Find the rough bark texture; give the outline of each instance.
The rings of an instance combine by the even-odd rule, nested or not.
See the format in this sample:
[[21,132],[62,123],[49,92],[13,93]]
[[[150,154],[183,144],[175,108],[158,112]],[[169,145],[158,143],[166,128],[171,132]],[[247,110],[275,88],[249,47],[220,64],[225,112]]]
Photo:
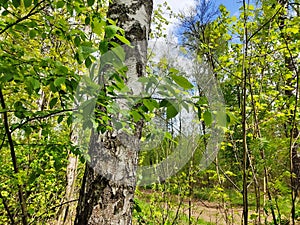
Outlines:
[[[75,222],[76,225],[90,224],[105,225],[127,225],[132,223],[131,217],[133,204],[133,199],[136,183],[137,155],[139,148],[139,131],[134,135],[116,131],[108,132],[101,134],[94,132],[91,136],[89,154],[92,157],[90,163],[87,163],[80,194]],[[133,49],[125,49],[126,53],[126,59],[125,63],[128,67],[127,76],[127,82],[133,94],[138,94],[141,90],[141,86],[137,81],[138,77],[143,76],[145,72],[147,41],[150,28],[150,23],[153,4],[152,0],[115,0],[109,5],[108,18],[119,21],[117,25],[125,30],[126,38],[131,42],[134,47]]]

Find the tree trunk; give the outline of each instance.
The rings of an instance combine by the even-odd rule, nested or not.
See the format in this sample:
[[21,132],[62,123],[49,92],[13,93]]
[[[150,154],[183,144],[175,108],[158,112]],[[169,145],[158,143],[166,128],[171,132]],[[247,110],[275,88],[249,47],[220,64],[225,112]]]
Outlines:
[[[74,200],[76,196],[74,191],[75,183],[77,175],[78,157],[73,155],[70,151],[69,155],[68,160],[69,163],[67,167],[66,182],[67,180],[66,192],[64,197],[62,200],[62,204],[63,204],[60,209],[58,214],[57,225],[62,225],[73,224],[76,208],[76,202],[74,202]],[[74,139],[74,137],[71,138]]]
[[[288,100],[287,105],[288,108],[291,108],[289,118],[286,127],[288,128],[288,132],[290,140],[290,161],[291,183],[291,197],[292,201],[291,218],[291,224],[293,225],[295,224],[296,210],[296,200],[300,187],[300,158],[298,154],[299,147],[299,143],[297,140],[300,134],[297,126],[296,119],[297,108],[299,97],[299,72],[296,67],[295,56],[293,56],[289,48],[289,43],[292,41],[288,35],[284,33],[285,24],[288,19],[289,1],[287,0],[278,0],[278,3],[286,10],[279,16],[279,27],[281,31],[281,35],[284,41],[289,52],[289,55],[284,56],[285,64],[286,68],[294,74],[291,78],[287,79],[285,83],[289,88],[288,90],[285,90],[285,94]],[[295,99],[294,106],[290,107],[289,101]],[[293,80],[297,80],[294,84]]]
[[[136,184],[137,155],[139,148],[140,128],[136,128],[136,135],[131,135],[124,132],[110,131],[106,131],[103,135],[93,131],[91,137],[89,151],[89,155],[92,156],[91,161],[87,163],[80,193],[75,222],[75,225],[91,224],[104,225],[127,225],[133,223],[131,218],[133,203],[133,198]],[[124,29],[126,38],[130,41],[134,48],[126,48],[126,58],[125,63],[128,68],[127,75],[127,84],[130,89],[135,96],[141,91],[141,86],[137,81],[138,77],[143,76],[145,72],[147,41],[150,28],[150,24],[153,5],[153,0],[114,0],[110,3],[107,15],[109,18],[118,21],[117,25]]]
[[246,0],[243,0],[244,27],[243,48],[243,63],[242,67],[243,73],[242,97],[242,110],[241,108],[242,115],[242,119],[243,141],[243,224],[246,225],[248,224],[248,217],[249,211],[248,206],[249,208],[248,199],[248,176],[249,174],[248,169],[249,165],[248,156],[247,130],[247,114],[246,109],[247,93],[247,89],[248,69],[246,63],[248,62],[246,62],[248,55],[248,30],[247,25],[248,19],[246,7]]

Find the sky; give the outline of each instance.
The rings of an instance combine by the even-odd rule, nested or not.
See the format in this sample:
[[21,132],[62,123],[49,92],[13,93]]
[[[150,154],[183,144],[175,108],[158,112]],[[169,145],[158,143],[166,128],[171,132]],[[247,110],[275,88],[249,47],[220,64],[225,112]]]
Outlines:
[[[178,11],[189,7],[190,6],[194,5],[196,0],[166,0],[168,3],[175,12],[180,12]],[[238,10],[238,9],[241,5],[241,3],[237,3],[242,1],[237,0],[214,0],[215,4],[218,5],[222,4],[225,5],[228,10],[232,12],[232,11],[234,12]],[[158,4],[162,4],[165,0],[154,0],[154,4],[156,5]]]
[[[154,0],[154,7],[155,9],[158,4],[162,4],[166,1],[167,1],[168,4],[174,12],[175,13],[177,13],[188,10],[191,7],[195,5],[197,0],[158,0]],[[221,4],[225,5],[226,9],[230,11],[231,15],[235,15],[238,13],[238,9],[242,6],[241,0],[211,0],[214,1],[216,7],[217,7]],[[176,23],[176,20],[172,20],[169,26],[167,27],[168,31],[171,31],[174,27]]]

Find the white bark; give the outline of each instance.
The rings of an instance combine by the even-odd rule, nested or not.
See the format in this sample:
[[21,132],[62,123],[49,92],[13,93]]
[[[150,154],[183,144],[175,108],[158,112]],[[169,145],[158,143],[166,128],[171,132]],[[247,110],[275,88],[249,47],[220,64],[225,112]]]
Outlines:
[[[89,154],[92,157],[90,163],[87,164],[79,200],[75,225],[89,224],[106,225],[131,225],[131,214],[136,181],[137,155],[139,147],[139,131],[134,136],[123,132],[112,132],[106,131],[105,135],[101,135],[95,132],[92,135],[90,143]],[[145,71],[147,43],[150,27],[150,23],[153,4],[152,0],[115,0],[109,5],[108,18],[118,21],[117,25],[124,29],[126,37],[131,43],[134,48],[125,47],[126,57],[125,63],[128,67],[127,76],[127,82],[134,95],[140,94],[141,89],[141,85],[137,82],[138,78],[144,75]]]

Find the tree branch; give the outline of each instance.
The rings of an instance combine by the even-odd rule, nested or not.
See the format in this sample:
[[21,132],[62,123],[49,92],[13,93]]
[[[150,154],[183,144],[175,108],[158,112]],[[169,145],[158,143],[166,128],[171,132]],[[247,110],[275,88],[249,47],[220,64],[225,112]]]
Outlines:
[[39,116],[28,118],[23,122],[21,123],[17,126],[11,129],[10,132],[12,133],[16,130],[20,128],[27,123],[31,122],[32,121],[40,119],[44,119],[48,117],[54,116],[61,113],[65,112],[69,112],[74,110],[72,109],[66,109],[62,110],[56,111],[50,113],[46,115]]
[[282,7],[283,6],[281,6],[270,19],[266,22],[259,28],[248,38],[247,42],[248,42],[260,31],[273,20],[280,11],[281,11]]
[[[36,10],[34,9],[37,9],[39,5],[40,5],[44,2],[46,1],[44,0],[42,0],[42,1],[36,4],[30,11],[27,15],[18,19],[14,22],[10,24],[8,24],[5,28],[0,31],[0,35],[7,31],[10,28],[27,19],[31,16],[39,12],[39,10],[34,11]],[[45,5],[43,8],[40,9],[42,9],[46,7]]]

